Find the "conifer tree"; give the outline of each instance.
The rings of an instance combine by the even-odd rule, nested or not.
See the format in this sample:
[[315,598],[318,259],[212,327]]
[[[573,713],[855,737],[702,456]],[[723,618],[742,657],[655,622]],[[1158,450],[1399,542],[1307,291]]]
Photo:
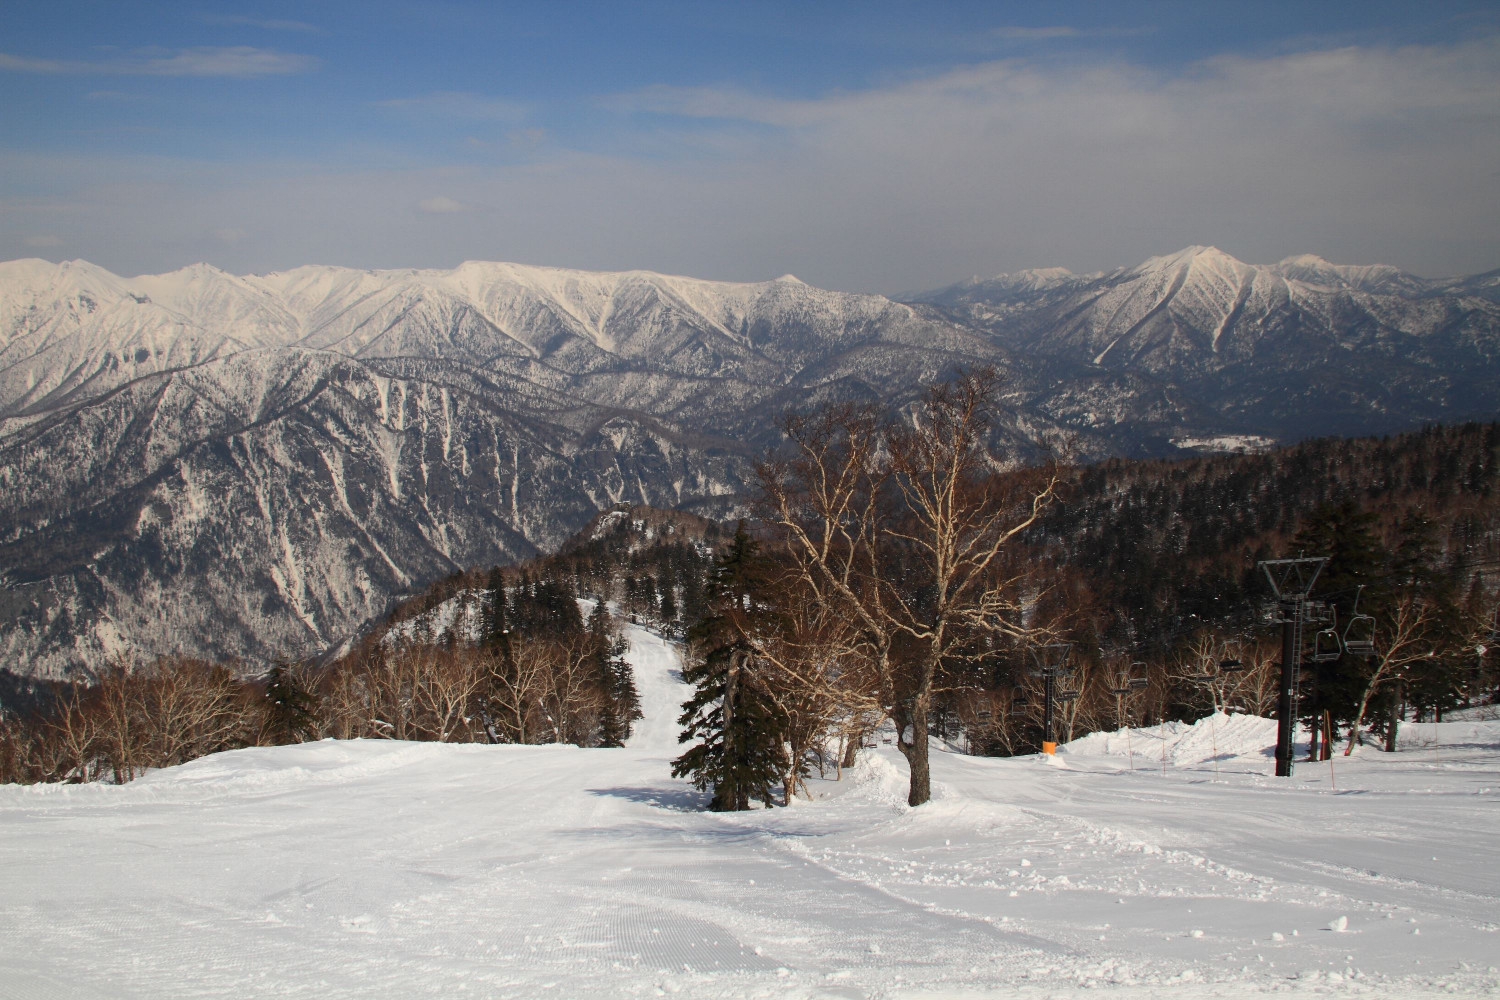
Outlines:
[[752,645],[745,639],[744,628],[755,612],[755,591],[765,583],[764,562],[742,521],[724,554],[718,559],[708,590],[709,612],[688,634],[694,658],[684,670],[684,680],[695,687],[678,722],[684,727],[678,742],[695,744],[673,762],[673,776],[690,777],[698,788],[713,791],[712,808],[717,811],[747,810],[753,798],[772,805],[772,787],[780,783],[785,766],[782,733],[785,723],[780,710],[756,680]]
[[317,738],[318,724],[315,698],[300,682],[288,664],[284,662],[277,662],[268,675],[265,694],[266,718],[264,725],[264,733],[267,742],[277,745],[303,742]]
[[594,655],[601,698],[598,740],[601,747],[620,747],[630,737],[633,721],[643,717],[631,665],[623,657],[628,645],[616,632],[609,612],[602,601],[596,604],[587,622],[587,630],[594,645]]

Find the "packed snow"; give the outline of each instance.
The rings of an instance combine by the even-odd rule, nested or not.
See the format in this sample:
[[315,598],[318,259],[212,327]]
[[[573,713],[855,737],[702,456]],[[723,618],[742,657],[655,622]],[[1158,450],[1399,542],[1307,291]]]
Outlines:
[[628,633],[646,717],[624,750],[335,741],[221,753],[125,785],[0,787],[0,997],[825,997],[1184,997],[1265,995],[1489,995],[1500,989],[1499,723],[1481,720],[1408,726],[1400,754],[1362,748],[1331,763],[1299,764],[1292,780],[1270,777],[1273,722],[1229,716],[1081,738],[1052,758],[985,759],[935,753],[936,799],[915,810],[904,805],[905,766],[889,745],[868,751],[842,781],[816,779],[794,808],[721,815],[700,811],[705,796],[668,775],[683,696],[676,648],[634,627]]

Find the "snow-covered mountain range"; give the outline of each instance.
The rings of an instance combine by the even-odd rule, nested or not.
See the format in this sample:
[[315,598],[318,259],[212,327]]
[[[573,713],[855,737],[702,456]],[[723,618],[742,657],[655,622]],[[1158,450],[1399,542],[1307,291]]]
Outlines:
[[1343,268],[1305,256],[1258,268],[1211,249],[1194,248],[1129,269],[1081,277],[1054,268],[964,284],[904,301],[816,289],[790,276],[759,283],[712,282],[645,272],[596,273],[475,261],[450,270],[365,271],[326,266],[239,277],[202,264],[164,275],[123,278],[85,262],[0,262],[0,666],[40,674],[134,650],[267,659],[315,652],[386,609],[392,597],[460,568],[549,550],[615,500],[719,510],[745,488],[752,459],[776,438],[776,419],[786,408],[848,397],[901,406],[925,383],[963,364],[994,363],[1009,375],[998,439],[1020,459],[1068,438],[1080,456],[1171,453],[1175,441],[1379,430],[1499,410],[1500,288],[1495,274],[1431,283],[1388,268]]
[[913,298],[940,307],[950,318],[991,334],[999,346],[1111,371],[1131,371],[1159,378],[1218,415],[1228,430],[1286,438],[1328,433],[1360,434],[1461,417],[1496,414],[1500,401],[1494,378],[1500,358],[1500,272],[1444,281],[1425,280],[1386,266],[1337,266],[1310,254],[1291,257],[1269,266],[1248,265],[1214,248],[1197,246],[1112,272],[1078,275],[1056,268],[974,280]]

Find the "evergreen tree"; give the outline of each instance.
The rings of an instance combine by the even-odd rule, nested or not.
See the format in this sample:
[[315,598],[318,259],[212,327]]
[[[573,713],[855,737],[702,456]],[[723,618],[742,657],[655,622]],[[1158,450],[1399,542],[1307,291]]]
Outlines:
[[303,742],[317,738],[318,725],[315,696],[301,685],[293,670],[284,662],[277,662],[268,675],[265,694],[266,716],[264,731],[269,742],[278,745]]
[[504,659],[510,657],[510,640],[508,614],[506,604],[507,600],[503,574],[498,566],[490,572],[483,611],[481,645],[497,651]]
[[684,727],[678,742],[695,744],[673,762],[673,776],[690,777],[698,788],[713,791],[712,808],[718,811],[748,810],[752,798],[772,805],[772,788],[780,782],[785,769],[782,713],[754,676],[754,652],[743,631],[747,617],[754,616],[754,594],[765,583],[765,564],[742,521],[723,556],[718,559],[708,589],[709,613],[689,633],[694,659],[684,671],[684,680],[695,687],[678,722]]
[[633,720],[643,718],[631,665],[623,657],[628,645],[615,631],[612,618],[602,601],[596,604],[587,622],[587,630],[593,643],[598,685],[602,695],[598,739],[600,747],[620,747],[630,737]]

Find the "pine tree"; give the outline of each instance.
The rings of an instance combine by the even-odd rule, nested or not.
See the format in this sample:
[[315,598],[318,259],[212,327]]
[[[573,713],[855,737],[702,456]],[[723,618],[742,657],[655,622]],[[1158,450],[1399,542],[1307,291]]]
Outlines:
[[276,745],[298,743],[317,738],[318,725],[316,698],[302,686],[290,666],[284,662],[277,662],[268,675],[265,694],[266,716],[264,731],[267,741]]
[[765,580],[765,564],[742,522],[717,565],[708,589],[709,613],[689,634],[694,656],[683,677],[694,689],[678,722],[684,727],[678,742],[695,744],[673,762],[673,776],[690,777],[698,788],[713,791],[712,808],[717,811],[747,810],[753,798],[772,805],[772,787],[780,783],[785,767],[782,732],[785,722],[779,709],[754,676],[754,654],[741,629],[746,615],[753,613],[755,592]]
[[642,717],[639,698],[631,665],[623,657],[628,645],[616,632],[609,612],[602,601],[596,604],[587,622],[587,630],[594,645],[594,654],[601,700],[598,740],[600,747],[622,747],[631,734],[632,722]]
[[509,658],[510,652],[510,640],[506,593],[503,574],[498,566],[490,572],[483,611],[481,646],[495,650],[503,657]]

